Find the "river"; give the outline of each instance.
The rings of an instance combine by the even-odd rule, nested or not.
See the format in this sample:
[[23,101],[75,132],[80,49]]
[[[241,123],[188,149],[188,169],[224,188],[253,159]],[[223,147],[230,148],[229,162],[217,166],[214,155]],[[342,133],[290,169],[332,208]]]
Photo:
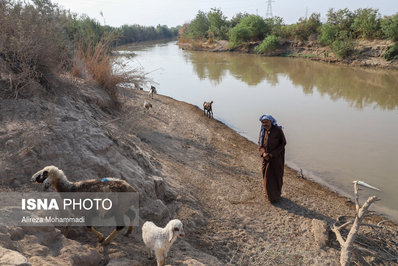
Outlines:
[[263,113],[271,113],[283,127],[287,139],[286,160],[288,165],[297,170],[302,169],[305,176],[345,196],[353,197],[353,180],[360,180],[379,188],[382,192],[366,189],[360,190],[360,199],[362,203],[372,194],[381,199],[372,208],[398,222],[398,72],[327,64],[304,59],[260,56],[251,54],[231,53],[217,53],[182,50],[173,42],[134,45],[122,47],[122,53],[134,52],[136,56],[123,58],[129,67],[140,67],[153,82],[146,84],[143,89],[148,90],[151,84],[157,87],[158,93],[202,107],[204,101],[214,101],[213,106],[214,117],[223,122],[250,140],[257,143],[260,124],[258,120]]

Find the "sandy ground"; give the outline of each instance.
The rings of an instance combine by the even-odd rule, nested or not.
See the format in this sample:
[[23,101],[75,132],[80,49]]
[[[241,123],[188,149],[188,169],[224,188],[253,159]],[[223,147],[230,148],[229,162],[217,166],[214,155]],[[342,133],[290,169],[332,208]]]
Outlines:
[[[325,233],[329,241],[324,247],[314,237],[313,221],[321,221],[330,226],[341,216],[354,216],[356,207],[346,198],[341,197],[313,182],[299,177],[297,172],[286,167],[281,201],[275,205],[268,203],[264,194],[261,172],[261,164],[256,145],[216,120],[207,118],[199,108],[158,94],[151,100],[146,91],[132,90],[123,93],[125,103],[122,109],[114,112],[96,105],[102,105],[98,92],[83,92],[89,87],[82,82],[80,90],[87,98],[81,102],[77,96],[57,96],[51,108],[47,108],[45,99],[28,101],[2,100],[1,121],[7,126],[0,131],[0,142],[16,150],[4,150],[1,155],[2,175],[1,191],[23,190],[28,191],[36,189],[26,180],[44,164],[64,162],[63,170],[69,174],[111,174],[116,173],[121,164],[138,163],[142,173],[130,180],[145,183],[150,176],[157,175],[163,178],[172,196],[160,199],[167,207],[166,215],[160,216],[156,213],[142,214],[141,225],[145,220],[158,218],[157,225],[164,226],[172,217],[182,220],[185,226],[186,237],[175,242],[168,255],[167,263],[177,265],[339,265],[340,247],[333,233]],[[20,252],[33,265],[156,265],[155,260],[148,260],[139,227],[129,237],[119,236],[108,246],[104,247],[98,244],[94,236],[82,228],[73,228],[67,239],[60,232],[60,228],[41,229],[29,228],[0,228],[0,246]],[[398,265],[398,226],[387,220],[379,228],[361,227],[352,261],[359,265]],[[373,215],[366,219],[365,223],[376,224],[385,218]],[[53,111],[51,116],[35,113],[35,108]],[[138,187],[142,194],[150,195],[150,185]],[[80,154],[79,147],[85,145],[90,146],[90,151]],[[143,108],[144,101],[151,101],[153,108],[147,110]],[[70,151],[62,153],[55,148],[56,144],[62,149]],[[58,129],[59,125],[69,126],[70,130]],[[30,141],[31,134],[35,137],[34,143]],[[92,131],[95,135],[84,135]],[[213,111],[217,112],[216,102]],[[76,110],[74,117],[71,110]],[[87,139],[94,142],[85,143]]]

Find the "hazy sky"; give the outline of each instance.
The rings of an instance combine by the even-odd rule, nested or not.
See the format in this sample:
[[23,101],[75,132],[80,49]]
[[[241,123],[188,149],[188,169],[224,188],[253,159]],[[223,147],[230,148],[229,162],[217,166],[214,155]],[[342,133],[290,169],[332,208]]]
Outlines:
[[[181,25],[194,19],[199,10],[206,12],[215,7],[221,9],[224,15],[230,19],[236,14],[240,12],[246,12],[252,14],[257,14],[265,18],[267,10],[267,4],[268,0],[52,0],[52,2],[57,3],[62,7],[78,14],[85,14],[92,18],[95,18],[103,24],[104,20],[100,15],[101,10],[104,16],[106,24],[117,27],[126,24],[136,24],[150,26],[155,26],[159,24],[171,27]],[[326,21],[326,14],[329,8],[340,9],[347,8],[353,11],[359,8],[377,8],[382,15],[390,15],[398,13],[398,0],[335,0],[331,1],[313,0],[274,0],[272,3],[272,14],[283,18],[286,24],[291,24],[297,22],[300,17],[304,17],[313,13],[320,13],[322,21]]]

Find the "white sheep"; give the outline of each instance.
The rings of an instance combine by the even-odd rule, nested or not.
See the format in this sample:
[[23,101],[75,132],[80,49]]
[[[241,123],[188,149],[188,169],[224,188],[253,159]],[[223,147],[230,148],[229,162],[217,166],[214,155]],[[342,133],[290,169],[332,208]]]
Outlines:
[[214,117],[213,116],[212,106],[213,102],[213,101],[209,102],[204,102],[203,105],[204,115],[206,115],[210,118]]
[[152,257],[152,252],[154,250],[157,261],[157,265],[161,266],[165,264],[165,260],[167,256],[167,253],[177,237],[184,238],[185,234],[183,230],[183,223],[178,219],[173,219],[163,228],[158,227],[152,222],[148,221],[143,224],[142,229],[142,234],[143,240],[145,244],[148,249],[149,257]]
[[[54,166],[46,166],[32,176],[31,181],[44,184],[44,189],[46,190],[51,186],[59,192],[136,192],[138,191],[125,181],[120,179],[112,178],[94,179],[76,182],[69,181],[62,170]],[[127,236],[132,232],[135,213],[131,208],[131,202],[126,201],[118,203],[118,214],[113,214],[118,224],[123,224],[123,216],[126,215],[130,218],[130,225],[125,235]],[[88,230],[96,235],[102,244],[109,244],[119,233],[125,226],[117,226],[114,230],[108,237],[104,238],[103,234],[96,230],[91,226],[87,226]],[[69,225],[65,229],[65,235],[69,231]]]

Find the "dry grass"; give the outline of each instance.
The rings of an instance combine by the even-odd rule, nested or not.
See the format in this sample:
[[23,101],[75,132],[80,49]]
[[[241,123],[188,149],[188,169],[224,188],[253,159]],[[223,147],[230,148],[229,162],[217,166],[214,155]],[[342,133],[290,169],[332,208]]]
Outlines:
[[116,105],[121,104],[118,87],[125,85],[137,87],[145,81],[144,75],[137,70],[127,70],[123,67],[119,68],[120,72],[115,70],[115,64],[117,64],[115,57],[111,56],[110,51],[112,47],[112,38],[108,38],[105,36],[95,47],[87,49],[85,52],[81,44],[78,45],[78,49],[72,67],[72,75],[86,79],[91,78],[98,84],[105,89]]
[[191,50],[201,50],[205,47],[203,47],[204,42],[200,40],[189,39],[187,38],[180,37],[178,41],[178,44],[183,45],[189,46]]
[[191,39],[182,37],[179,37],[178,39],[178,43],[190,43],[193,41]]
[[89,48],[86,53],[79,43],[78,48],[72,68],[72,74],[80,77],[87,78],[87,74],[88,75],[101,86],[105,88],[111,97],[117,102],[117,94],[116,85],[123,81],[123,76],[113,74],[112,64],[112,60],[109,54],[109,45],[106,41],[101,41],[93,48]]

